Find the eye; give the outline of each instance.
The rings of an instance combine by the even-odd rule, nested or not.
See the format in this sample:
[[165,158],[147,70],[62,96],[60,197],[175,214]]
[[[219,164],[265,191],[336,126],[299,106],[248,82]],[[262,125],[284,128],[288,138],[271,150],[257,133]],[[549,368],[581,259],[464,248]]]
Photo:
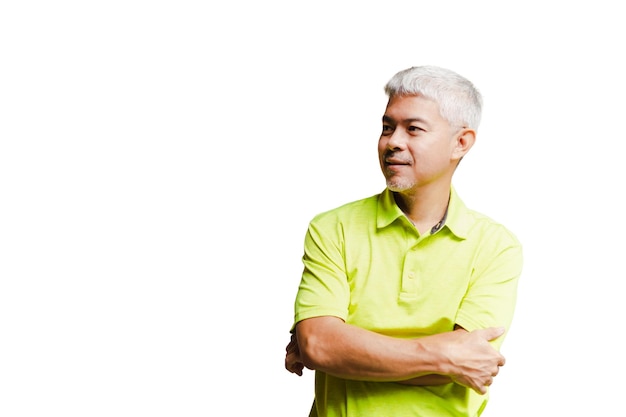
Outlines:
[[382,136],[386,136],[390,135],[393,131],[394,130],[392,126],[385,124],[383,124],[382,129]]
[[411,133],[416,134],[421,132],[425,132],[425,129],[422,128],[418,126],[411,125],[406,129]]

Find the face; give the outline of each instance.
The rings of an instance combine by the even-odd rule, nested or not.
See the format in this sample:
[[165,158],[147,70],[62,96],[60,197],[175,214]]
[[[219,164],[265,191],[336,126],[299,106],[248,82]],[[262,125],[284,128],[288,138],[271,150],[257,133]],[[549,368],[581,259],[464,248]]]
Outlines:
[[415,191],[420,187],[439,181],[449,183],[459,159],[459,135],[463,134],[463,129],[451,126],[440,114],[438,104],[421,96],[396,96],[389,100],[383,119],[382,133],[378,145],[379,161],[389,189],[396,192]]

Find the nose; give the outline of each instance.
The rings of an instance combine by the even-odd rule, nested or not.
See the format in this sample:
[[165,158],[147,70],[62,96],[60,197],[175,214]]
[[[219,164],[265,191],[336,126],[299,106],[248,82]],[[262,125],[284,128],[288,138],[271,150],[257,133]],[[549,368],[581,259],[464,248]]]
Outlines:
[[387,148],[392,150],[403,149],[406,147],[407,140],[406,135],[401,129],[396,128],[390,136],[388,136]]

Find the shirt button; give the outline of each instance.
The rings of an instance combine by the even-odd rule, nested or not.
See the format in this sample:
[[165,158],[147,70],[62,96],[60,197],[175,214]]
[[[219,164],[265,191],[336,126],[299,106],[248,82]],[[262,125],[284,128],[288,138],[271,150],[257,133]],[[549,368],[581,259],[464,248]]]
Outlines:
[[414,279],[415,274],[413,272],[409,272],[408,274],[408,278],[410,279]]

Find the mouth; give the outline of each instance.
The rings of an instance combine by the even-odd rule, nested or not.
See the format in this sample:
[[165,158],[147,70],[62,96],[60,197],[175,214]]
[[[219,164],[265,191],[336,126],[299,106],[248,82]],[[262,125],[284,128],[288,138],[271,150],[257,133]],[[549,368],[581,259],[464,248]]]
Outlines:
[[411,165],[410,161],[405,159],[394,157],[387,157],[383,159],[386,166],[402,166]]

